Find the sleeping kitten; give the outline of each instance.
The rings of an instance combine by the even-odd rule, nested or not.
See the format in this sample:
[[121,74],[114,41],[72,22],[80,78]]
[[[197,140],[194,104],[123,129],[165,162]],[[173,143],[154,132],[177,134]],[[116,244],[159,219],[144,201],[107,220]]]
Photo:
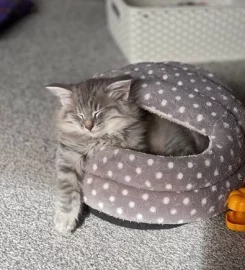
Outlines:
[[158,115],[149,113],[147,116],[147,131],[146,140],[148,147],[148,152],[152,154],[158,155],[169,156],[186,156],[191,155],[198,154],[204,151],[208,147],[209,143],[208,137],[202,135],[196,132],[190,130],[182,126],[160,117]]
[[83,178],[84,160],[88,159],[99,149],[105,145],[110,145],[133,149],[140,151],[146,150],[146,146],[144,141],[145,125],[141,118],[142,112],[137,104],[137,90],[132,79],[91,79],[79,84],[73,85],[67,85],[53,84],[45,87],[60,98],[62,106],[58,115],[56,124],[58,133],[59,147],[57,153],[57,184],[58,194],[55,209],[55,216],[54,220],[56,229],[61,233],[69,233],[75,229],[82,202],[82,196],[81,183]]
[[91,79],[79,84],[73,85],[67,85],[53,84],[46,87],[60,99],[62,106],[58,115],[56,124],[58,133],[59,147],[57,153],[57,185],[58,193],[55,210],[55,226],[58,231],[62,233],[69,233],[75,229],[82,202],[82,195],[81,184],[83,177],[83,162],[97,152],[102,146],[107,145],[123,147],[158,155],[166,155],[177,156],[190,155],[200,153],[206,149],[208,145],[208,139],[201,135],[186,128],[171,122],[156,115],[146,112],[139,108],[137,98],[138,89],[136,80],[121,78],[116,78],[112,79]]

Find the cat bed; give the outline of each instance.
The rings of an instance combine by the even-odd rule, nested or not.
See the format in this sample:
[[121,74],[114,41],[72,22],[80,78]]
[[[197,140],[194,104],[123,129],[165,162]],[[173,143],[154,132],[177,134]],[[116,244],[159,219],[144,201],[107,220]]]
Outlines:
[[196,221],[218,215],[226,210],[226,201],[230,192],[243,186],[245,173],[245,110],[240,101],[236,100],[227,86],[209,72],[190,65],[174,62],[167,63],[141,63],[129,65],[120,69],[109,71],[95,76],[100,77],[113,77],[127,74],[141,81],[139,102],[144,109],[198,132],[208,137],[210,141],[208,148],[200,154],[191,156],[173,157],[158,156],[115,147],[102,148],[94,157],[85,163],[85,176],[83,184],[84,202],[89,206],[110,216],[128,221],[152,224],[181,224]]

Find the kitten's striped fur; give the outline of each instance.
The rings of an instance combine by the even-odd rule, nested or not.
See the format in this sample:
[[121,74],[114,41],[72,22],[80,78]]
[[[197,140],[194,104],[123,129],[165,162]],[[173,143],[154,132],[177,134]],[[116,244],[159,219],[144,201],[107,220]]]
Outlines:
[[[138,150],[147,150],[144,141],[144,136],[145,128],[141,118],[142,112],[137,105],[137,91],[131,80],[109,79],[91,79],[79,84],[68,86],[54,84],[46,87],[61,99],[62,106],[57,118],[57,125],[59,145],[57,153],[57,187],[58,191],[55,210],[55,226],[58,231],[62,233],[67,233],[73,231],[76,225],[82,202],[82,194],[81,185],[83,178],[83,164],[84,160],[90,157],[99,149],[105,145],[111,145]],[[87,119],[93,122],[93,127],[91,131],[85,128],[84,124]]]
[[71,232],[75,228],[82,202],[82,192],[81,185],[83,178],[83,165],[84,161],[92,156],[99,149],[105,145],[118,146],[146,152],[153,154],[179,156],[201,153],[207,147],[209,142],[207,138],[197,133],[160,117],[155,114],[151,114],[143,111],[137,104],[137,82],[130,79],[120,78],[112,79],[92,79],[76,85],[60,85],[56,84],[46,87],[61,99],[62,106],[58,115],[56,124],[58,133],[59,147],[57,153],[57,186],[58,194],[56,202],[55,225],[57,230],[62,233],[66,233]]

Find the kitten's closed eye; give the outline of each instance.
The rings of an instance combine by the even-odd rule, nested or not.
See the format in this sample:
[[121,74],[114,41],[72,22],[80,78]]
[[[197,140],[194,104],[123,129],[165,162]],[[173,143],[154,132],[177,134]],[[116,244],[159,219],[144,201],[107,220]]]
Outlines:
[[[97,118],[102,111],[96,111],[92,113],[92,118]],[[82,113],[77,113],[77,115],[80,119],[84,120],[85,119],[86,121],[86,118],[84,114]]]
[[96,118],[101,114],[102,110],[98,110],[100,111],[96,111],[92,113],[93,118]]
[[83,120],[84,118],[84,114],[80,113],[78,113],[77,116],[81,119]]

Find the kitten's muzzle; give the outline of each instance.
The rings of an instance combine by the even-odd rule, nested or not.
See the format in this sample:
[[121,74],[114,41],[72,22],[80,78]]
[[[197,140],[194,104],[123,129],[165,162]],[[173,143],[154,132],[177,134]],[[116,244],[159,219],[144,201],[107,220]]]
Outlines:
[[93,121],[91,120],[85,120],[84,123],[84,127],[89,130],[91,131],[94,126]]

